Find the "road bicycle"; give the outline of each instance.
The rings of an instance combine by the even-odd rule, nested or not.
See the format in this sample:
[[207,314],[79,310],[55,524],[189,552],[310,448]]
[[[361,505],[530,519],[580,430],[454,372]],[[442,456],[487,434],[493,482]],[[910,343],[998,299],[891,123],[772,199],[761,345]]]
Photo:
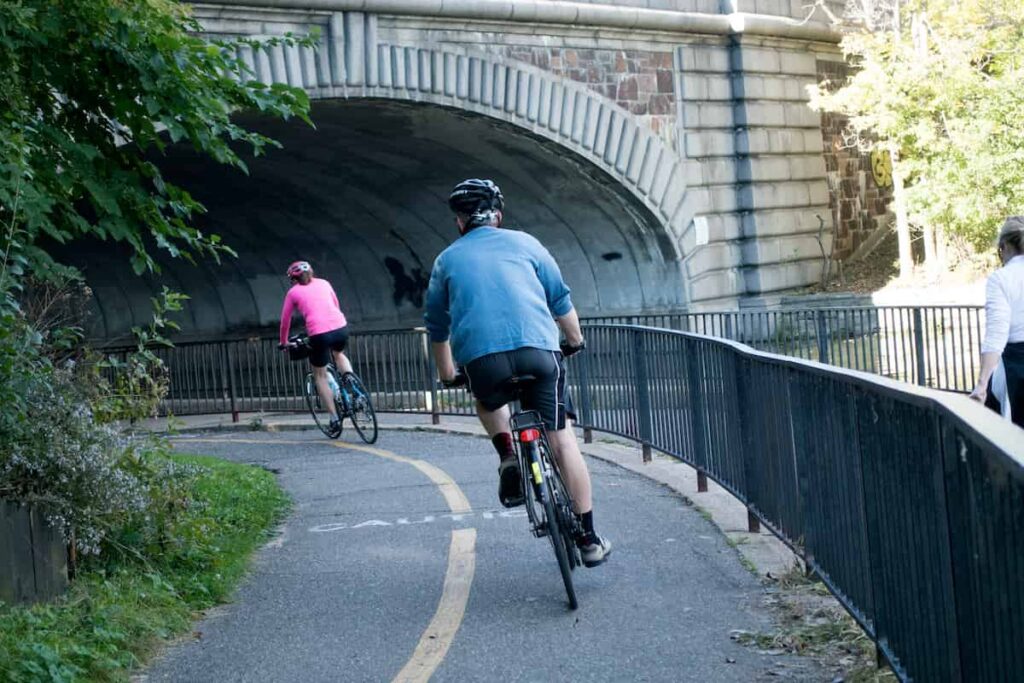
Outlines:
[[[368,444],[374,443],[378,436],[378,424],[371,398],[361,379],[353,373],[341,378],[332,359],[325,368],[329,384],[334,398],[336,414],[339,420],[339,430],[334,434],[330,427],[330,414],[323,405],[316,385],[313,372],[307,373],[304,379],[304,394],[307,406],[318,428],[329,438],[338,438],[341,434],[341,426],[345,418],[349,418],[361,439]],[[304,360],[310,355],[311,349],[307,336],[296,335],[289,338],[288,351],[291,360]]]
[[[554,551],[566,592],[570,609],[577,610],[578,602],[572,576],[573,571],[583,563],[576,541],[583,533],[582,524],[573,509],[573,502],[552,452],[546,429],[539,412],[532,410],[518,410],[512,414],[509,423],[513,438],[531,532],[538,538],[547,537]],[[518,404],[524,389],[537,379],[534,375],[524,374],[506,379],[505,388]],[[452,382],[444,383],[448,388],[467,384],[467,377],[460,371]],[[563,355],[568,356],[580,351],[583,347],[572,347],[562,344]]]

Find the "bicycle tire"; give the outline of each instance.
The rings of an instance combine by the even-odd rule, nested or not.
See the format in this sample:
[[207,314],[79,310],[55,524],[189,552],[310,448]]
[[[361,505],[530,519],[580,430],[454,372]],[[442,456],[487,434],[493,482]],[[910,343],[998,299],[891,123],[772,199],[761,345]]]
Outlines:
[[[305,397],[307,405],[316,425],[325,436],[336,439],[341,435],[341,423],[339,420],[339,430],[337,434],[332,435],[330,430],[329,413],[322,415],[318,409],[321,407],[321,400],[315,384],[313,373],[307,373],[306,377],[305,392]],[[340,415],[340,406],[336,405],[336,413]],[[327,372],[332,372],[332,370],[328,365]]]
[[572,570],[565,543],[563,539],[559,514],[550,485],[550,478],[545,478],[541,493],[546,520],[548,535],[555,553],[566,592],[570,609],[574,610],[578,608],[578,602],[572,578]]
[[[378,437],[378,424],[375,411],[369,394],[359,377],[353,373],[349,379],[349,384],[353,388],[355,395],[351,397],[351,403],[350,418],[355,429],[363,441],[368,444],[374,444]],[[359,424],[361,418],[364,424]]]
[[575,513],[573,512],[571,498],[556,466],[552,466],[552,478],[555,503],[562,534],[562,540],[565,545],[571,569],[574,569],[582,564],[582,559],[575,541],[576,523]]

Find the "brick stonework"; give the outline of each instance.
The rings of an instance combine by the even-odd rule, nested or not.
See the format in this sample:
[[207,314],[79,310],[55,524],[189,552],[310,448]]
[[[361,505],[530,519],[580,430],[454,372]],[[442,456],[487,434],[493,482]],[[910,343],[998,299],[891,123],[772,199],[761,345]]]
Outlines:
[[[844,134],[848,121],[846,117],[825,112],[822,117],[822,131],[827,178],[830,191],[830,205],[833,215],[835,230],[835,254],[838,259],[847,259],[877,228],[887,225],[891,220],[889,207],[892,196],[892,187],[881,188],[875,183],[871,167],[870,155],[847,146]],[[818,61],[818,77],[837,84],[844,81],[849,71],[845,63],[829,61]]]
[[668,144],[675,145],[675,129],[676,115],[673,74],[673,60],[671,51],[605,50],[516,46],[505,48],[505,56],[584,84],[592,90],[613,100],[625,110],[637,116]]

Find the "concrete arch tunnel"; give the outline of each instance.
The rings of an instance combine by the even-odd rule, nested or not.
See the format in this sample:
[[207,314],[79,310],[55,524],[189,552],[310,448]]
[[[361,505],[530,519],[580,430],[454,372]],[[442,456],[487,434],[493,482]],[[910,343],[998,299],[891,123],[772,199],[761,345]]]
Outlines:
[[557,258],[582,314],[612,314],[677,309],[686,304],[680,256],[663,223],[618,180],[566,147],[499,119],[440,105],[379,99],[322,99],[313,104],[314,129],[301,122],[271,121],[251,115],[240,115],[241,122],[282,142],[282,147],[249,162],[250,176],[223,168],[183,146],[172,146],[158,162],[169,178],[189,189],[210,211],[197,222],[202,230],[218,233],[239,255],[218,265],[206,260],[196,265],[160,254],[160,274],[136,278],[129,272],[125,251],[105,244],[77,245],[59,256],[82,269],[95,296],[90,336],[106,340],[123,339],[133,325],[145,324],[152,314],[149,299],[165,284],[191,297],[180,321],[179,341],[250,336],[275,330],[287,282],[281,274],[289,261],[301,258],[311,261],[318,274],[332,281],[354,329],[365,330],[412,326],[421,324],[423,296],[433,259],[458,236],[445,201],[452,184],[466,177],[492,177],[502,188],[507,198],[506,227],[525,230],[539,238]]

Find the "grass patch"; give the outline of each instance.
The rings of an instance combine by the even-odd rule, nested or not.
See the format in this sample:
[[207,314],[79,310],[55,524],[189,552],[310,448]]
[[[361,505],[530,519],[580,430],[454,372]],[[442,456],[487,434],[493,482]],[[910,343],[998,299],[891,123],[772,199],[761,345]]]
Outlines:
[[26,608],[0,605],[0,681],[124,681],[162,641],[188,630],[196,612],[226,601],[246,571],[251,553],[266,541],[272,529],[290,505],[270,471],[203,456],[175,454],[169,457],[178,462],[200,467],[188,506],[175,523],[173,537],[145,550],[121,553],[116,559],[96,559],[83,567],[67,595],[54,603]]

